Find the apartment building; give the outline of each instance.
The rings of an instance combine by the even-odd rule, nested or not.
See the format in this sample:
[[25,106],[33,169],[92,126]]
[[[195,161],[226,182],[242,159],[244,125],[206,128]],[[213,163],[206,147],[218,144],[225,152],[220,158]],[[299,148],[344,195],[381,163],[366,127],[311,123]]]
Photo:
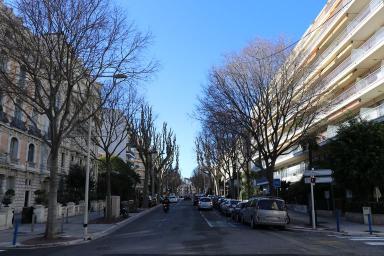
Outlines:
[[[323,85],[331,97],[331,106],[327,113],[319,120],[320,131],[318,144],[322,145],[335,136],[339,125],[354,117],[359,117],[366,120],[381,120],[384,116],[384,0],[329,0],[313,23],[308,29],[296,47],[296,50],[304,51],[306,58],[306,63],[312,67],[314,77],[319,76],[323,77]],[[307,152],[299,146],[291,149],[289,153],[278,158],[276,165],[275,177],[286,181],[295,182],[300,180],[304,171],[307,167]]]
[[[48,136],[48,122],[44,116],[36,116],[36,125],[33,125],[26,117],[21,110],[17,108],[7,96],[0,94],[0,201],[8,189],[13,189],[15,193],[12,206],[19,212],[25,206],[29,206],[34,204],[34,191],[41,190],[49,191],[49,168],[47,164],[49,153],[49,147],[43,142],[43,136]],[[86,153],[77,145],[66,140],[61,148],[59,160],[60,174],[63,177],[68,174],[69,167],[73,164],[86,165]]]

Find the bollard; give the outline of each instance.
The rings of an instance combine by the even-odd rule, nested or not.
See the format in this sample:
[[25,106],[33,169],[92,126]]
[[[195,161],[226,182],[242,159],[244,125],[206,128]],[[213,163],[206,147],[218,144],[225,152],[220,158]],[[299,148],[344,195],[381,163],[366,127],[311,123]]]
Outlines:
[[35,216],[34,212],[32,215],[31,228],[31,232],[34,232]]
[[337,232],[340,232],[340,210],[338,209],[336,209],[336,220],[337,228]]
[[68,224],[69,223],[69,219],[67,218],[69,218],[68,214],[69,216],[69,210],[67,206],[66,213],[66,223]]
[[372,234],[372,225],[371,218],[371,214],[368,214],[368,220],[369,232],[371,236]]
[[15,220],[15,226],[14,230],[13,239],[12,245],[15,246],[16,246],[18,231],[18,222],[19,221]]
[[64,231],[64,217],[65,217],[64,213],[62,213],[61,226],[61,233],[65,232]]

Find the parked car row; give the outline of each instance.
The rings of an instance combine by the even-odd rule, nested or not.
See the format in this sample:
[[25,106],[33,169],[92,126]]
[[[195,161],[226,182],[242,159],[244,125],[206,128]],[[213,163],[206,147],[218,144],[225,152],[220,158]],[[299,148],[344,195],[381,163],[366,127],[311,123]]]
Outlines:
[[287,212],[284,200],[279,198],[273,197],[255,197],[246,201],[242,201],[231,199],[227,199],[223,198],[218,200],[218,205],[217,209],[226,216],[230,216],[233,220],[249,225],[253,228],[259,225],[276,226],[283,228],[288,224],[290,220]]

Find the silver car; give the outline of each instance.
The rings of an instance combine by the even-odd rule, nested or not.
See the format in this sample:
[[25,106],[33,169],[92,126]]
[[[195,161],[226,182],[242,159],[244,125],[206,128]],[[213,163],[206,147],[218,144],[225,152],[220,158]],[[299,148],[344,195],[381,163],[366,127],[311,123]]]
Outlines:
[[201,197],[198,202],[198,209],[200,210],[204,209],[208,210],[212,210],[213,208],[213,206],[211,198],[207,197]]
[[246,208],[243,213],[242,220],[245,223],[250,224],[251,227],[254,228],[258,225],[262,225],[279,226],[284,228],[288,223],[289,219],[284,200],[278,198],[268,197],[260,197],[258,198],[254,198],[249,200]]

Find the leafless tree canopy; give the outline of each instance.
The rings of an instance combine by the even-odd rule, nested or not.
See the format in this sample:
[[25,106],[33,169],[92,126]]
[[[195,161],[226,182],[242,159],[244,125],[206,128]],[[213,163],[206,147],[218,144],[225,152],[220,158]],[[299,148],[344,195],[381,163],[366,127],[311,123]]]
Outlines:
[[[38,125],[39,120],[36,116],[47,119],[49,124],[49,131],[45,140],[51,149],[50,156],[50,191],[48,221],[46,236],[52,238],[55,234],[57,186],[57,171],[58,151],[62,142],[72,131],[76,127],[93,116],[102,106],[114,88],[121,82],[133,84],[139,79],[144,78],[154,71],[155,67],[153,61],[146,62],[144,58],[144,52],[149,42],[149,35],[138,32],[119,11],[113,9],[108,0],[97,0],[93,1],[81,0],[17,0],[13,2],[13,12],[6,6],[1,6],[0,19],[0,46],[1,52],[9,61],[7,68],[0,71],[1,89],[24,113],[30,123]],[[117,80],[122,77],[126,79]]]
[[213,124],[223,129],[237,133],[239,139],[243,140],[249,137],[254,151],[257,155],[252,158],[257,159],[258,167],[265,171],[271,185],[273,177],[273,171],[277,157],[285,153],[305,135],[318,120],[317,119],[324,110],[320,95],[324,92],[320,77],[315,81],[309,81],[310,69],[305,62],[300,52],[291,51],[283,41],[272,42],[260,40],[256,40],[240,53],[228,57],[224,65],[220,67],[213,68],[209,75],[209,81],[203,92],[198,109],[198,117],[205,123],[211,126]]

